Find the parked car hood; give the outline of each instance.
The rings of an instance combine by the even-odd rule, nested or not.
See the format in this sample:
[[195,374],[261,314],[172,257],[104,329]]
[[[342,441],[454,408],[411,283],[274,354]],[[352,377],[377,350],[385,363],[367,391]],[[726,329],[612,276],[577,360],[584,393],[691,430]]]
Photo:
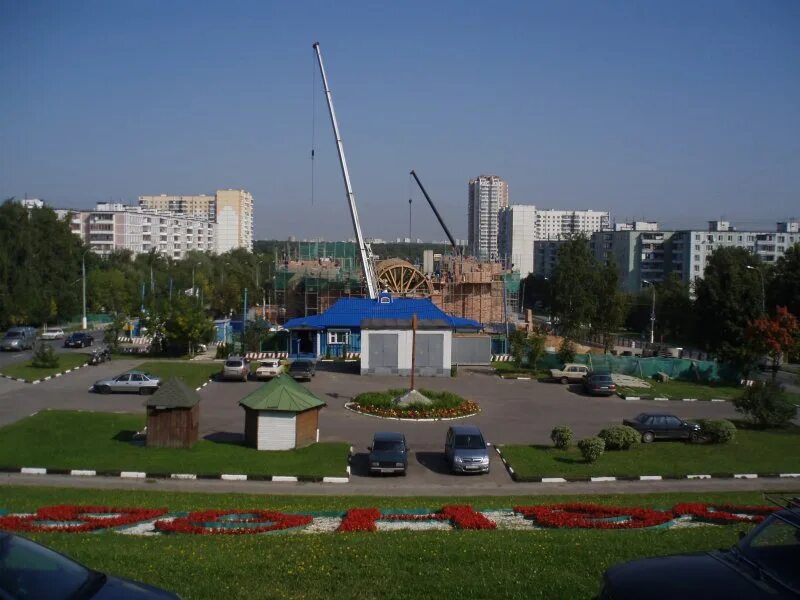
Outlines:
[[774,589],[749,575],[744,565],[740,568],[727,557],[727,552],[716,552],[677,555],[637,560],[611,567],[605,574],[606,590],[609,597],[619,600],[641,598],[644,593],[649,600],[672,600],[676,598],[711,600],[720,600],[734,598],[738,600],[761,599],[767,596],[778,598],[791,597],[775,594]]
[[403,452],[395,451],[377,451],[373,450],[369,456],[369,461],[394,462],[403,462],[407,459]]

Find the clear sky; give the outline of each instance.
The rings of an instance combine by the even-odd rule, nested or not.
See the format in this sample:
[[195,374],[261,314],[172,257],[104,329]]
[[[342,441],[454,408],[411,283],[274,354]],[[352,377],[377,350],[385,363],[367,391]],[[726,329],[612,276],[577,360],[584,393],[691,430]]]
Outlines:
[[[0,197],[41,197],[54,206],[87,207],[107,199],[134,202],[139,194],[212,193],[219,188],[245,188],[255,195],[256,238],[315,237],[342,239],[353,236],[332,136],[311,45],[320,40],[334,97],[365,236],[391,238],[408,235],[408,194],[413,193],[413,237],[444,239],[421,195],[411,186],[407,172],[415,168],[457,237],[466,237],[467,181],[478,174],[500,174],[509,184],[511,202],[549,208],[609,209],[617,220],[648,217],[674,227],[702,226],[706,219],[725,218],[750,227],[771,228],[775,220],[800,215],[800,1],[717,1],[381,2],[93,1],[0,0]],[[316,151],[313,205],[310,151],[315,120]]]

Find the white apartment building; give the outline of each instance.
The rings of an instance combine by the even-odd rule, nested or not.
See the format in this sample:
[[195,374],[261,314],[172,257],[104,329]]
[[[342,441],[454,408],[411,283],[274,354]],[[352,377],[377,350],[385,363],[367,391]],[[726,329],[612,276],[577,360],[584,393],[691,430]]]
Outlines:
[[480,260],[495,260],[499,259],[497,246],[498,238],[498,214],[500,209],[508,207],[508,185],[502,178],[492,175],[482,175],[469,181],[468,188],[468,237],[469,251]]
[[529,205],[512,205],[508,207],[500,209],[498,219],[498,254],[504,264],[505,268],[519,272],[521,278],[525,278],[529,274],[534,272],[534,243],[536,236],[536,207]]
[[561,239],[567,236],[582,233],[589,235],[597,231],[610,229],[610,217],[608,211],[579,210],[540,209],[536,211],[536,240]]
[[204,217],[216,222],[216,252],[223,253],[236,248],[244,248],[251,252],[253,244],[253,196],[245,190],[227,189],[216,191],[215,195],[174,195],[140,196],[139,203],[142,207]]
[[154,251],[174,259],[182,259],[187,251],[216,251],[216,224],[204,217],[174,213],[129,206],[117,203],[98,203],[95,210],[81,211],[59,209],[55,212],[63,219],[69,218],[70,229],[97,254],[105,256],[116,250],[130,250],[134,255]]

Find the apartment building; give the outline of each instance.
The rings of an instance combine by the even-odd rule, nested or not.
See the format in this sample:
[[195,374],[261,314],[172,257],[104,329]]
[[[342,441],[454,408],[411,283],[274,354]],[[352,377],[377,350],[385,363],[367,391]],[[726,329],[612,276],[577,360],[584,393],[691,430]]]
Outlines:
[[497,246],[498,240],[498,214],[501,209],[508,207],[508,185],[501,177],[493,175],[482,175],[469,181],[468,188],[468,244],[470,253],[481,261],[499,259]]
[[148,253],[152,250],[171,258],[182,259],[187,251],[216,251],[216,223],[203,217],[128,206],[117,203],[98,203],[94,210],[78,211],[63,209],[55,210],[61,219],[69,219],[70,229],[97,254],[105,256],[116,250],[128,250],[135,254]]
[[589,235],[597,231],[610,229],[610,215],[608,211],[580,210],[538,209],[536,213],[535,231],[537,240],[561,239],[571,235],[583,233]]
[[501,208],[498,217],[498,253],[506,269],[518,271],[522,279],[534,271],[534,246],[536,227],[536,207],[529,205],[512,205],[506,208]]
[[163,210],[206,218],[216,223],[216,252],[223,253],[236,248],[244,248],[251,252],[253,244],[253,196],[245,190],[227,189],[218,191],[213,195],[173,195],[139,196],[139,205],[145,208]]

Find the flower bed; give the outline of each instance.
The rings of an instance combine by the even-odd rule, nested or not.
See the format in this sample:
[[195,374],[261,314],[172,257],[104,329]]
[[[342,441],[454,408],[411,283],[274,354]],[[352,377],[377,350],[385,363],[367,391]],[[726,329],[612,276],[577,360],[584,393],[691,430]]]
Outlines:
[[165,514],[167,509],[118,508],[98,506],[58,505],[40,508],[36,513],[29,515],[9,515],[0,517],[0,530],[24,532],[35,532],[54,531],[74,533],[80,533],[128,525],[156,518]]
[[705,522],[721,524],[740,522],[750,522],[757,523],[763,521],[769,514],[781,509],[777,507],[763,506],[741,506],[725,504],[685,503],[674,505],[672,512],[677,516],[690,516],[694,519]]
[[465,417],[477,414],[480,410],[479,404],[447,391],[420,390],[420,393],[432,400],[432,404],[414,403],[404,406],[396,406],[393,401],[407,392],[403,389],[391,389],[384,392],[371,392],[358,395],[345,406],[353,411],[386,418],[415,419],[443,419]]
[[515,506],[514,511],[534,520],[543,527],[560,528],[610,529],[634,529],[657,526],[671,521],[674,517],[672,511],[662,511],[644,508],[626,507],[627,508],[579,503],[568,503],[537,506]]
[[169,521],[156,521],[155,530],[166,533],[208,534],[214,535],[221,534],[250,534],[281,530],[308,525],[312,522],[313,517],[306,515],[289,515],[274,511],[254,510],[212,510],[193,512],[186,516]]
[[394,514],[382,515],[381,511],[374,508],[348,510],[336,532],[377,531],[377,521],[406,522],[448,521],[455,527],[459,529],[480,530],[496,529],[496,524],[482,514],[473,510],[471,506],[465,505],[445,505],[438,512],[423,514]]

